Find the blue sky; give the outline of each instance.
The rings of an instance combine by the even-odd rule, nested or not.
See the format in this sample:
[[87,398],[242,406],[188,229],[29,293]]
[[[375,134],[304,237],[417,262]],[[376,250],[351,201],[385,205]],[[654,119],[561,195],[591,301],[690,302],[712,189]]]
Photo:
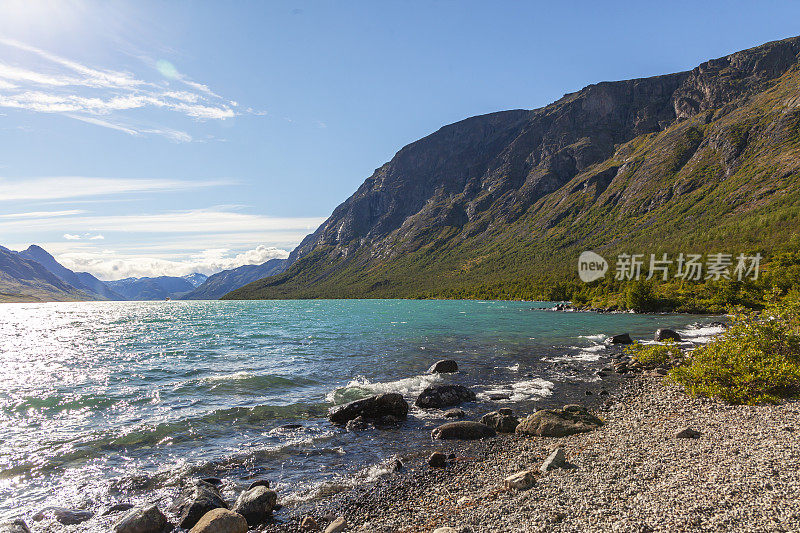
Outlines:
[[492,2],[250,2],[7,0],[0,5],[0,243],[16,250],[39,243],[70,268],[89,271],[105,279],[137,275],[204,273],[285,255],[380,165],[404,145],[462,118],[498,110],[541,107],[590,83],[647,76],[689,69],[703,61],[768,41],[800,34],[800,3],[794,2]]

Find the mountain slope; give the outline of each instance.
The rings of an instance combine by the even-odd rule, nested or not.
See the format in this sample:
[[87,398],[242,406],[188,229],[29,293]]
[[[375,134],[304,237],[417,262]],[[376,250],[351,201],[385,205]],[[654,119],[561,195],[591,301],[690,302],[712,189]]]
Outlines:
[[17,253],[21,257],[39,263],[56,276],[63,281],[83,292],[98,299],[115,300],[125,300],[122,296],[116,293],[108,287],[105,283],[88,273],[84,272],[76,273],[57,262],[55,258],[42,248],[36,245],[31,245],[25,250]]
[[105,282],[109,287],[117,293],[129,300],[163,300],[166,298],[177,298],[191,291],[196,287],[188,280],[181,277],[161,276],[154,277],[128,278]]
[[74,301],[92,299],[88,295],[61,280],[39,263],[21,257],[16,253],[0,246],[0,302],[63,301]]
[[246,265],[231,269],[222,271],[211,276],[201,285],[191,292],[185,295],[180,299],[195,300],[203,300],[218,299],[227,293],[254,281],[283,272],[286,263],[286,259],[272,259],[260,265]]
[[608,257],[619,251],[647,253],[771,250],[800,229],[800,59],[800,38],[790,38],[709,61],[690,71],[648,78],[591,85],[542,109],[509,111],[470,118],[448,126],[400,150],[391,161],[380,168],[289,256],[290,267],[282,274],[255,282],[225,296],[231,298],[468,296],[473,297],[538,297],[556,282],[576,279],[575,262],[580,251],[593,248]]

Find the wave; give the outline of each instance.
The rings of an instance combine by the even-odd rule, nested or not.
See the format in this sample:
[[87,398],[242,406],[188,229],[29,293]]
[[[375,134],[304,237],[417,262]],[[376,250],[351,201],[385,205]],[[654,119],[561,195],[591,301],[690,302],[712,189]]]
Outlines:
[[712,325],[706,324],[693,324],[684,329],[677,330],[683,340],[695,343],[702,344],[710,342],[715,336],[725,331],[725,327],[717,324]]
[[440,374],[425,374],[388,382],[372,382],[364,376],[359,376],[352,380],[345,386],[336,389],[327,394],[326,399],[332,403],[338,405],[377,394],[392,392],[399,393],[405,396],[416,396],[429,386],[444,379]]
[[539,378],[535,378],[511,383],[509,385],[496,387],[487,389],[477,394],[477,397],[482,400],[491,400],[492,395],[508,395],[508,397],[492,401],[509,402],[515,402],[541,398],[552,395],[554,384],[553,382]]
[[319,384],[317,381],[299,376],[288,376],[269,374],[255,374],[245,371],[228,374],[222,374],[184,382],[175,389],[173,393],[182,394],[189,392],[200,392],[216,394],[239,394],[251,392],[260,395],[268,391],[273,391],[277,389],[286,389],[311,386]]

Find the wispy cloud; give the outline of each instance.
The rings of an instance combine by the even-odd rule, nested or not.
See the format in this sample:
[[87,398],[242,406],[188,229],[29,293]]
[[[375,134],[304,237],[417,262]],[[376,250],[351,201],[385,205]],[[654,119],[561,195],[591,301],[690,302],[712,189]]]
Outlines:
[[76,215],[84,213],[86,212],[82,210],[61,210],[57,211],[36,211],[16,213],[0,214],[0,220],[5,219],[14,219],[18,220],[23,219],[61,217]]
[[80,235],[72,234],[67,234],[69,233],[63,235],[63,237],[68,240],[78,240],[81,238]]
[[[43,177],[19,179],[0,178],[0,202],[27,200],[48,200],[110,195],[135,192],[145,192],[188,189],[217,186],[231,184],[230,180],[216,180],[212,181],[204,180],[134,179],[70,176],[61,177]],[[52,217],[43,217],[47,219]]]
[[[158,110],[172,112],[198,121],[211,120],[224,120],[236,116],[237,102],[226,99],[213,92],[207,85],[191,80],[163,59],[155,64],[162,77],[159,81],[146,81],[129,72],[91,67],[16,40],[0,37],[0,45],[28,54],[32,60],[25,67],[0,61],[0,107],[25,110],[42,113],[59,114],[91,124],[116,130],[132,135],[161,135],[177,142],[190,142],[193,138],[188,133],[161,126],[138,126],[141,122],[125,116],[138,110]],[[180,88],[172,88],[171,83],[178,83]]]

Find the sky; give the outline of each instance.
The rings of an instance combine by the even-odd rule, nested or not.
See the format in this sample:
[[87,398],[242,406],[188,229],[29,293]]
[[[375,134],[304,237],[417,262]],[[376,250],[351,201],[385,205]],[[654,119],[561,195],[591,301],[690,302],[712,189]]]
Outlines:
[[800,2],[665,2],[275,1],[179,1],[3,0],[0,4],[0,245],[19,250],[35,243],[50,251],[64,266],[109,280],[133,276],[208,274],[224,269],[286,256],[374,171],[405,145],[457,120],[493,111],[541,107],[588,84],[687,70],[706,60],[770,41],[800,34]]

